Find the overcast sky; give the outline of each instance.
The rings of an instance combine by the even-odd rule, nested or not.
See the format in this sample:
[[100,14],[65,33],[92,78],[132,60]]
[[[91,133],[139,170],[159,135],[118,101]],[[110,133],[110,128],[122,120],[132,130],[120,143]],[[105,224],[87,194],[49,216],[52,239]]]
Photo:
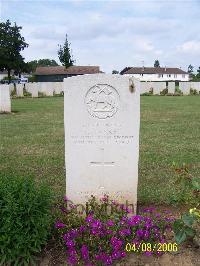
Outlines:
[[120,70],[127,66],[142,66],[142,60],[145,66],[153,66],[154,60],[159,59],[161,66],[176,67],[182,67],[185,71],[190,63],[196,67],[200,66],[200,0],[153,0],[155,1],[147,0],[89,1],[47,0],[28,0],[24,1],[16,0],[0,0],[0,15],[1,21],[9,20],[23,27],[22,34],[29,46],[23,53],[26,61],[43,58],[47,58],[54,59],[59,62],[57,55],[58,45],[64,43],[66,32],[71,45],[73,56],[76,61],[76,65],[99,65],[102,71],[110,73],[113,69]]

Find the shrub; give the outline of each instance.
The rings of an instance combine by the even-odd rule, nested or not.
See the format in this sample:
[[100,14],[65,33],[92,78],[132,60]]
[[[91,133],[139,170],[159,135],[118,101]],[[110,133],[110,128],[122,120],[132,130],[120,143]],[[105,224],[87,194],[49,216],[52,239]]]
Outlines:
[[25,85],[23,88],[23,95],[26,97],[30,97],[32,94],[28,92],[25,88]]
[[38,98],[46,97],[44,96],[46,95],[42,92],[38,92]]
[[190,88],[190,95],[197,95],[198,93],[196,89],[194,89]]
[[[88,200],[86,213],[80,212],[76,205],[70,204],[69,206],[67,198],[65,201],[59,208],[61,212],[59,212],[58,219],[55,225],[61,238],[62,242],[65,247],[69,265],[109,265],[126,256],[126,246],[128,242],[134,244],[138,252],[142,251],[140,248],[142,243],[150,243],[152,246],[151,250],[145,251],[145,255],[160,254],[156,249],[153,249],[154,245],[166,242],[166,231],[171,229],[173,218],[166,214],[163,216],[156,212],[154,208],[144,209],[141,215],[128,216],[129,210],[124,206],[114,201],[110,201],[106,194],[99,202],[93,195],[89,201]],[[113,207],[111,212],[108,212],[107,206]]]
[[173,163],[173,167],[175,172],[174,181],[174,185],[177,187],[176,192],[172,193],[171,197],[171,201],[172,203],[185,204],[191,204],[197,206],[197,205],[200,201],[200,178],[196,177],[193,177],[190,173],[189,167],[185,164],[181,166],[179,166],[175,163]]
[[16,85],[14,83],[14,89],[12,90],[10,95],[12,96],[10,97],[16,97]]
[[168,88],[163,89],[160,93],[160,95],[164,96],[168,94]]
[[0,265],[26,265],[30,263],[34,260],[34,255],[41,250],[42,245],[46,243],[48,236],[50,226],[52,222],[52,217],[50,212],[51,200],[52,198],[51,193],[47,186],[43,184],[38,185],[30,178],[6,178],[4,177],[0,179]]
[[174,222],[173,229],[175,233],[175,238],[177,243],[179,244],[189,239],[196,242],[199,247],[199,239],[198,239],[200,235],[200,210],[196,209],[198,208],[192,208],[194,209],[190,209],[189,213],[183,214],[182,217]]

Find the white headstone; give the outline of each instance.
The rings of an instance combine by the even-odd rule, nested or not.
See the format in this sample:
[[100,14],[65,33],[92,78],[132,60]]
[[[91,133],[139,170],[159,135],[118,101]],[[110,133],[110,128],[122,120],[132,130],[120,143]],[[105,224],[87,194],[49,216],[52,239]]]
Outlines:
[[34,82],[35,83],[27,83],[25,84],[25,88],[27,91],[27,92],[31,93],[32,97],[38,97],[38,83]]
[[16,93],[17,97],[23,97],[24,96],[23,93],[24,84],[16,84]]
[[166,82],[153,82],[153,94],[156,95],[160,95],[160,92],[164,90],[165,88],[166,90]]
[[98,196],[106,194],[122,202],[127,201],[135,206],[137,201],[138,166],[139,148],[140,101],[140,84],[139,80],[120,75],[94,74],[74,77],[64,79],[64,106],[65,128],[65,150],[66,172],[66,192],[68,197],[75,203],[84,203],[92,195]]
[[175,82],[168,82],[168,93],[174,94],[175,92]]
[[149,93],[151,89],[152,83],[150,82],[141,82],[140,85],[140,94],[147,93]]
[[63,82],[54,82],[54,90],[55,94],[60,94],[63,90]]
[[189,95],[190,93],[190,82],[179,82],[179,88],[183,93],[183,95]]
[[0,112],[11,112],[11,105],[10,92],[9,85],[0,85]]
[[40,83],[41,89],[41,91],[44,95],[49,96],[53,96],[53,89],[52,82],[42,82]]

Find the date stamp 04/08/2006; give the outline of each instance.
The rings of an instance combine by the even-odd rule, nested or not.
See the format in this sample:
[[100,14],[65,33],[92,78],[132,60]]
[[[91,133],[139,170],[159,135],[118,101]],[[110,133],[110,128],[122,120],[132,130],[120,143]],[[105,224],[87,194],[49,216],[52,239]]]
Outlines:
[[138,245],[130,243],[127,243],[125,247],[125,250],[128,252],[174,252],[178,251],[178,247],[177,243],[158,243],[154,244],[148,243],[141,243]]

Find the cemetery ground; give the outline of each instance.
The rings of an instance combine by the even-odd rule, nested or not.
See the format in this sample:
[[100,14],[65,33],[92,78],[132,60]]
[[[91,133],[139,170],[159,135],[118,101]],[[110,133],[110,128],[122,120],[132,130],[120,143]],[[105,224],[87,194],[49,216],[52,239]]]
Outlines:
[[[177,216],[182,210],[187,210],[184,203],[189,195],[186,189],[184,196],[179,183],[175,182],[177,178],[177,174],[174,168],[179,168],[185,163],[189,168],[191,176],[199,177],[200,173],[200,144],[199,140],[200,132],[200,104],[199,97],[192,96],[172,97],[153,96],[149,97],[142,96],[141,101],[140,149],[139,174],[138,203],[140,208],[144,206],[158,206],[158,209],[168,208]],[[1,154],[3,154],[0,159],[0,178],[4,178],[4,176],[29,176],[38,182],[45,181],[52,189],[55,193],[58,200],[65,194],[64,146],[63,103],[63,97],[47,97],[36,99],[29,98],[23,99],[12,99],[12,114],[2,114],[0,118],[1,133],[0,140]],[[198,265],[199,254],[195,249],[186,247],[175,254],[166,254],[160,258],[147,258],[142,255],[140,256],[133,255],[124,265],[143,265],[147,264],[158,265]],[[62,261],[62,256],[51,242],[44,252],[41,265],[48,265],[49,261],[58,265],[59,261]]]

